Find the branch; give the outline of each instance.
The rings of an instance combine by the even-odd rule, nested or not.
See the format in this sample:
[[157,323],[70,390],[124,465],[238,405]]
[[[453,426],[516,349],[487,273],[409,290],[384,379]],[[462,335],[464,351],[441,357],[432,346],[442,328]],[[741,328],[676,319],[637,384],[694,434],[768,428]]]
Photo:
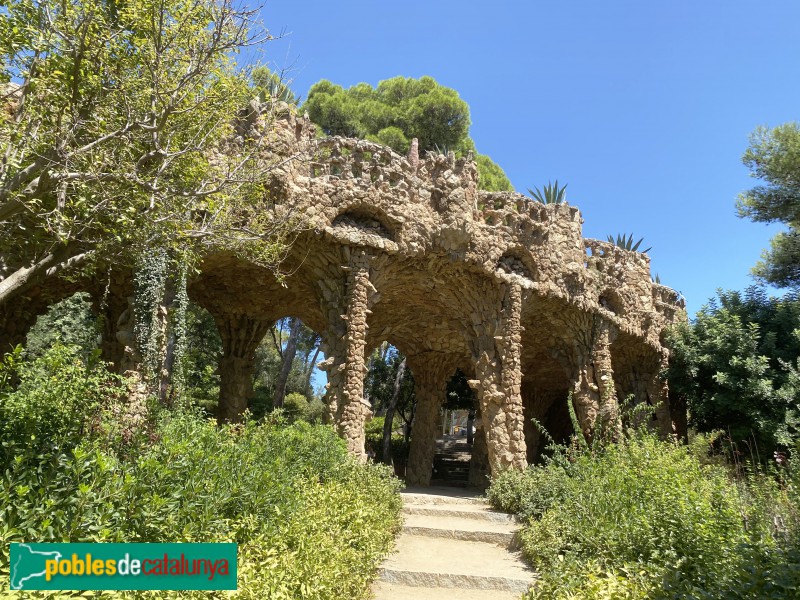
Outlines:
[[36,282],[56,274],[66,268],[72,267],[85,261],[91,253],[86,253],[79,255],[74,255],[78,245],[70,243],[65,245],[28,267],[22,267],[0,282],[0,305],[5,303],[14,296],[24,291]]

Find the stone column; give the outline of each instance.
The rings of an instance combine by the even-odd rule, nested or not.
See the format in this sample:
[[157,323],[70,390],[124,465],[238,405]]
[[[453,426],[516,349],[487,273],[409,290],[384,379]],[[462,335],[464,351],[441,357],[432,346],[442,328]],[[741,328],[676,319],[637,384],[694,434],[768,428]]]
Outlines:
[[489,335],[485,329],[479,332],[477,343],[479,352],[476,365],[476,380],[471,380],[470,384],[476,392],[482,416],[482,420],[487,440],[489,463],[492,474],[506,468],[524,469],[527,465],[523,409],[521,394],[521,328],[520,321],[522,302],[522,292],[519,284],[508,284],[501,304],[500,317],[495,335]]
[[647,382],[647,392],[651,405],[655,406],[655,412],[657,425],[661,436],[666,437],[675,433],[675,429],[672,416],[667,382],[659,377],[660,371],[666,369],[668,365],[669,352],[665,347],[659,355],[658,365],[649,375]]
[[428,486],[430,482],[435,451],[435,442],[441,427],[440,410],[445,398],[448,380],[455,370],[455,364],[448,360],[446,355],[434,352],[426,352],[408,358],[408,364],[414,376],[416,398],[417,402],[406,474],[406,484],[411,485]]
[[[339,434],[346,440],[348,450],[362,460],[366,460],[364,424],[372,415],[370,404],[363,398],[363,383],[366,372],[365,355],[368,326],[367,321],[370,303],[375,290],[370,281],[369,266],[369,257],[363,250],[350,252],[343,298],[336,297],[335,290],[323,290],[329,314],[329,327],[325,337],[325,351],[327,358],[320,366],[328,372],[328,417],[335,425]],[[341,314],[342,304],[345,304],[345,314]]]
[[483,490],[489,486],[490,480],[490,471],[487,442],[485,430],[479,413],[477,420],[477,425],[475,433],[470,464],[468,481],[470,486]]
[[[90,289],[93,311],[97,315],[100,328],[100,344],[101,356],[104,361],[113,364],[116,372],[123,373],[130,368],[131,364],[123,365],[127,353],[132,353],[128,346],[136,346],[133,331],[134,324],[133,313],[133,277],[130,269],[108,269],[106,276],[99,279]],[[121,322],[128,329],[120,335]]]
[[594,435],[598,417],[609,435],[616,439],[621,433],[621,427],[616,390],[613,379],[613,372],[610,348],[614,334],[612,325],[601,317],[587,314],[583,330],[579,332],[574,350],[573,379],[573,404],[580,427],[587,441],[591,441]]
[[218,421],[223,422],[240,422],[249,400],[253,394],[253,379],[255,364],[255,351],[274,321],[251,317],[246,314],[213,315],[223,343],[223,353],[219,360],[219,370],[221,378],[218,411]]

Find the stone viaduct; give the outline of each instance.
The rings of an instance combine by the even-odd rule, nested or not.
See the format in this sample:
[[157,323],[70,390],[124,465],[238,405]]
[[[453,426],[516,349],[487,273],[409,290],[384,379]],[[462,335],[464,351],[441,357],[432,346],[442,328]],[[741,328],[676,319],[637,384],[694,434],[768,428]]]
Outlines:
[[[441,407],[448,379],[460,368],[477,395],[479,416],[473,460],[473,481],[479,483],[489,470],[523,467],[540,453],[540,438],[533,417],[557,435],[571,431],[567,400],[570,393],[580,426],[589,438],[600,423],[616,428],[619,399],[631,396],[656,407],[654,424],[664,435],[674,432],[681,415],[671,407],[665,384],[657,377],[669,356],[663,342],[664,330],[686,315],[675,291],[651,281],[648,256],[583,237],[580,210],[570,205],[543,205],[517,193],[490,193],[478,190],[476,166],[470,157],[456,159],[454,155],[400,156],[386,147],[362,140],[338,138],[314,139],[310,124],[287,109],[275,123],[271,150],[279,160],[269,187],[284,207],[291,207],[301,226],[282,267],[285,277],[280,282],[271,271],[226,253],[209,254],[188,289],[191,299],[212,312],[222,337],[220,418],[239,419],[252,392],[255,349],[277,318],[297,316],[323,336],[329,416],[353,454],[364,456],[364,425],[373,413],[363,394],[366,356],[385,340],[405,354],[416,381],[418,402],[407,474],[409,484],[429,483]],[[132,293],[130,278],[120,274],[103,285],[111,289],[104,346],[105,356],[120,365],[131,335],[126,300]],[[18,341],[30,318],[57,297],[33,289],[27,307],[7,308],[0,315],[0,342]],[[59,295],[75,291],[67,286]]]

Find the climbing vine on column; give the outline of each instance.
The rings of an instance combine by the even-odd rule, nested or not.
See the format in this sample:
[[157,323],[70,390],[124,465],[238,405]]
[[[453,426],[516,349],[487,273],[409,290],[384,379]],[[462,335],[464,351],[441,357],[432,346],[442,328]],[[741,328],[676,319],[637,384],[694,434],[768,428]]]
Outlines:
[[188,306],[187,279],[190,266],[190,259],[184,255],[180,258],[177,268],[177,277],[174,304],[171,323],[174,339],[173,363],[171,383],[172,387],[172,392],[175,397],[180,397],[185,381],[185,369],[184,361],[187,345],[187,336],[186,321]]
[[168,259],[166,249],[143,251],[138,258],[134,276],[134,314],[135,322],[134,331],[138,347],[142,360],[142,369],[144,377],[149,385],[154,385],[159,371],[162,342],[162,333],[157,325],[161,304],[165,294]]
[[141,360],[141,373],[150,393],[157,393],[162,400],[177,397],[182,388],[184,378],[183,363],[186,347],[186,315],[188,303],[187,282],[191,259],[188,253],[180,250],[168,251],[164,249],[142,251],[138,258],[134,276],[134,331]]

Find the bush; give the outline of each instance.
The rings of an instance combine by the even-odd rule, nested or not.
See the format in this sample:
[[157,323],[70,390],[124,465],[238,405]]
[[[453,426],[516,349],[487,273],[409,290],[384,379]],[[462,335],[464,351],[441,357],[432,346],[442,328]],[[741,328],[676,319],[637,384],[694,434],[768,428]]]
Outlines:
[[509,470],[501,472],[493,481],[491,486],[487,491],[487,496],[491,504],[501,510],[516,514],[526,522],[534,518],[540,518],[545,512],[564,498],[567,492],[568,476],[564,469],[556,467],[545,469],[540,467],[532,466],[525,471]]
[[293,392],[286,395],[284,399],[283,410],[290,422],[293,422],[301,420],[307,420],[307,416],[309,411],[309,403],[307,398],[302,394]]
[[772,524],[777,513],[791,521],[791,485],[770,484],[768,478],[756,473],[752,482],[736,484],[722,467],[701,464],[686,447],[656,439],[653,435],[639,432],[623,443],[610,445],[521,473],[501,473],[493,482],[487,494],[493,505],[528,519],[521,535],[524,554],[542,574],[532,598],[762,598],[794,598],[800,582],[793,548]]
[[[109,372],[96,353],[85,359],[81,347],[55,345],[36,358],[26,361],[20,360],[20,351],[7,355],[0,367],[0,440],[2,444],[1,465],[6,465],[10,459],[21,451],[35,452],[50,447],[74,448],[88,433],[91,426],[97,421],[102,407],[121,398],[126,392],[123,379]],[[10,383],[12,379],[19,379],[15,389]]]
[[349,456],[344,445],[331,428],[299,422],[288,427],[281,418],[221,427],[193,412],[163,412],[156,425],[155,442],[131,459],[121,460],[89,441],[68,452],[57,448],[36,457],[36,462],[14,461],[4,474],[0,491],[2,550],[0,557],[0,586],[7,585],[8,543],[18,541],[192,542],[197,541],[235,541],[241,545],[239,591],[244,598],[298,598],[365,597],[375,568],[389,550],[400,523],[399,482],[383,467],[359,465]]

